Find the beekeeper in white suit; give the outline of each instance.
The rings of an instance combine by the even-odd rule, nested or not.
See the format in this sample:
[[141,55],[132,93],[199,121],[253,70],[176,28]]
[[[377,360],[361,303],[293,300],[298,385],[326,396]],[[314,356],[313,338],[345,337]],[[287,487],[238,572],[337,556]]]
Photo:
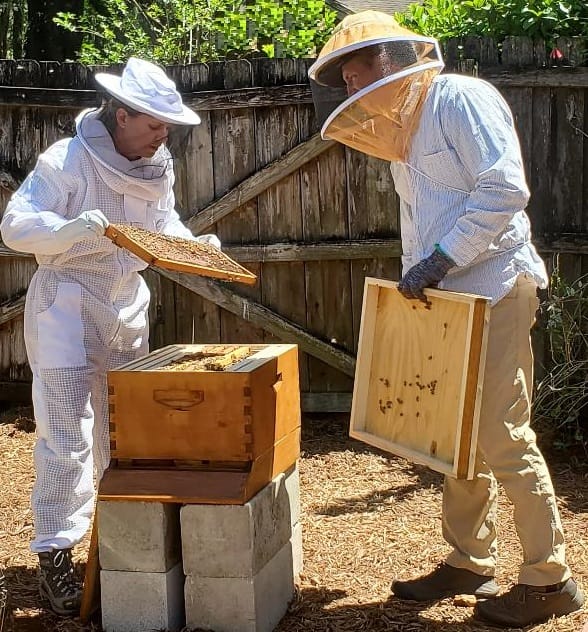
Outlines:
[[[36,166],[10,200],[0,226],[2,237],[10,248],[35,255],[39,265],[27,292],[25,315],[25,340],[33,378],[33,399],[38,438],[34,454],[36,478],[32,496],[35,536],[30,548],[40,556],[40,592],[58,614],[74,614],[79,610],[81,587],[72,570],[71,549],[87,533],[94,505],[93,469],[100,478],[109,461],[109,446],[106,371],[147,353],[149,290],[139,273],[147,264],[103,237],[109,222],[127,224],[170,235],[193,239],[191,232],[183,226],[174,207],[172,159],[166,143],[171,126],[193,126],[200,122],[198,115],[183,105],[174,84],[157,65],[131,57],[120,77],[100,72],[95,79],[109,93],[101,108],[82,112],[76,119],[76,137],[59,141],[39,156]],[[214,234],[196,238],[220,247]]]
[[[536,290],[547,285],[546,270],[531,241],[529,219],[524,210],[529,197],[518,140],[511,111],[497,90],[484,81],[472,77],[439,74],[444,66],[437,41],[401,28],[390,15],[367,10],[346,18],[338,25],[309,72],[323,137],[334,139],[365,153],[390,162],[396,190],[400,198],[403,268],[399,289],[408,299],[424,299],[423,288],[434,286],[484,295],[492,299],[475,477],[473,481],[445,478],[443,502],[443,535],[452,549],[446,560],[430,573],[414,579],[393,581],[392,590],[397,598],[426,601],[467,593],[480,597],[475,616],[506,627],[519,627],[578,610],[585,600],[566,563],[564,538],[550,474],[530,426],[530,399],[533,387],[533,360],[529,334],[538,304]],[[517,584],[501,595],[494,579],[497,562],[496,508],[498,480],[514,504],[514,520],[524,554]]]

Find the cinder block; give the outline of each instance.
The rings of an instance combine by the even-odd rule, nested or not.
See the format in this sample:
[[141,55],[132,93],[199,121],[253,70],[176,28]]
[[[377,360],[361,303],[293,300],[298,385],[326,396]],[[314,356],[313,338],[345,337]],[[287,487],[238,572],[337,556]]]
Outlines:
[[181,508],[182,557],[186,575],[226,578],[235,577],[254,577],[266,564],[292,537],[292,515],[300,515],[297,469],[289,477],[294,479],[286,484],[286,475],[282,473],[244,505],[188,505]]
[[104,632],[140,632],[164,630],[175,632],[182,629],[185,624],[185,616],[183,596],[184,592],[184,579],[180,563],[165,573],[118,571],[101,570],[101,585],[102,625]]
[[298,581],[303,570],[303,548],[302,525],[299,523],[294,526],[291,541],[293,564],[293,573],[295,581]]
[[101,568],[105,570],[155,572],[165,572],[178,563],[181,557],[179,505],[165,503],[147,502],[99,501],[97,508],[98,514],[99,556]]
[[292,468],[285,473],[285,480],[284,482],[290,503],[291,517],[291,524],[293,528],[300,521],[301,514],[300,493],[300,481],[298,463],[298,461]]
[[292,543],[288,541],[254,577],[228,578],[187,576],[185,586],[186,622],[187,629],[203,629],[218,632],[272,632],[286,612],[294,593],[294,576]]

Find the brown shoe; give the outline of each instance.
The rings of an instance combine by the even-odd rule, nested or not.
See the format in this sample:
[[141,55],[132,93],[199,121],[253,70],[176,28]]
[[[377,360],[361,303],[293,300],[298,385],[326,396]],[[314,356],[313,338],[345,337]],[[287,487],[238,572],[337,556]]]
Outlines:
[[578,610],[584,605],[584,595],[573,579],[555,585],[539,587],[521,584],[514,585],[509,591],[493,600],[480,602],[476,605],[474,613],[475,617],[504,627],[524,627],[530,624],[544,621],[553,616],[562,616]]
[[429,574],[413,580],[404,581],[394,580],[392,584],[391,589],[394,595],[402,599],[417,601],[428,601],[437,600],[461,594],[467,594],[482,598],[491,598],[498,594],[499,588],[492,576],[482,576],[466,569],[457,568],[443,563]]

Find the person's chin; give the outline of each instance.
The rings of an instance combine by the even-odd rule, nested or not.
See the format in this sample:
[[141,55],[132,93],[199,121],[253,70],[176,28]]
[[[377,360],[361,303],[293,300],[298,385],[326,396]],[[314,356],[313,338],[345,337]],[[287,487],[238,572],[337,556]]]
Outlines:
[[141,157],[144,158],[152,158],[158,150],[160,146],[153,148],[155,147],[149,146],[144,149],[141,153]]

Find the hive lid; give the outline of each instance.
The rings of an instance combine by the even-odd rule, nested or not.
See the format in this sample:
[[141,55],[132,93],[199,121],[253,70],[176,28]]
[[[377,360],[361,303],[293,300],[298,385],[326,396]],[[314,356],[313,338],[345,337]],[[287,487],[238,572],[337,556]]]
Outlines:
[[124,248],[151,265],[164,269],[248,284],[254,284],[257,277],[220,250],[212,246],[181,238],[164,235],[129,225],[110,224],[105,231],[105,235],[118,246]]

